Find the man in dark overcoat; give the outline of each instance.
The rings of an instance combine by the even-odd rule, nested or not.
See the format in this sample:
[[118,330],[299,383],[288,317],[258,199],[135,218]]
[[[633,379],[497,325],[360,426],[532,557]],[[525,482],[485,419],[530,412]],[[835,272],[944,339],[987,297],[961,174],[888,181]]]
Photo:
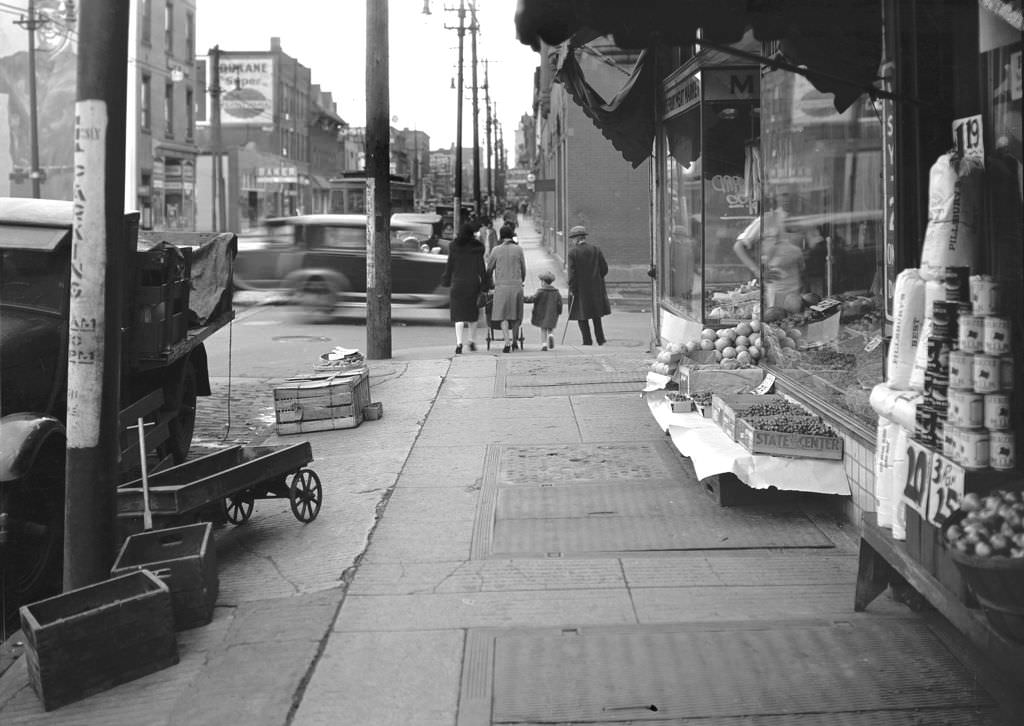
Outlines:
[[[608,271],[608,265],[600,248],[587,242],[588,233],[585,227],[577,225],[570,230],[569,236],[575,245],[568,251],[567,260],[568,285],[570,294],[569,320],[577,320],[581,334],[583,345],[593,345],[594,338],[599,345],[604,345],[606,341],[601,318],[612,313],[604,279]],[[591,321],[593,325],[593,339],[590,330]]]

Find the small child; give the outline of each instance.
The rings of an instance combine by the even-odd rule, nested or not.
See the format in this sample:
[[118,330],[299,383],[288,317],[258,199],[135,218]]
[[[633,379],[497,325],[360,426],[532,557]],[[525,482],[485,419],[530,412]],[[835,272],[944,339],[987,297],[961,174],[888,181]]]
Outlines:
[[549,271],[544,271],[538,276],[542,284],[530,300],[533,304],[531,323],[541,329],[542,345],[542,350],[546,351],[554,348],[555,342],[553,332],[557,326],[559,316],[562,312],[562,299],[561,294],[552,284],[555,278],[554,274]]

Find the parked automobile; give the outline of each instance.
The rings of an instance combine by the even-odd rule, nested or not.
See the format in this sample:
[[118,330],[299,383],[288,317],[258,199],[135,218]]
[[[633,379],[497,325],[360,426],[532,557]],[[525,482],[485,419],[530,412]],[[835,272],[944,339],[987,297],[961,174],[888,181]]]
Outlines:
[[[366,305],[366,214],[311,214],[268,219],[261,234],[240,237],[234,273],[236,287],[242,289],[282,289],[290,291],[300,303],[313,310],[331,312],[338,306]],[[435,238],[436,215],[395,215],[391,221],[391,267],[392,303],[396,305],[423,307],[445,307],[448,302],[448,292],[439,284],[447,258],[431,240]]]

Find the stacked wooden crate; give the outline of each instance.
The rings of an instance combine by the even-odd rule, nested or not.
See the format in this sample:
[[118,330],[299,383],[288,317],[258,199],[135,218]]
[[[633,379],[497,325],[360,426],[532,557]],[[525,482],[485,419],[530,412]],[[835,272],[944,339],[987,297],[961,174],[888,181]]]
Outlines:
[[364,415],[363,409],[371,403],[368,370],[363,369],[349,373],[343,374],[316,375],[287,382],[274,388],[274,397],[277,433],[283,435],[356,427],[363,421]]

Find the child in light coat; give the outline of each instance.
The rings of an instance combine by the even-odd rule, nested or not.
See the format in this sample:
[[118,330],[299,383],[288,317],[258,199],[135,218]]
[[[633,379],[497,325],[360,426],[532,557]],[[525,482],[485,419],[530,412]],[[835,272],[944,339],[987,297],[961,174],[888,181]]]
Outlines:
[[531,323],[541,329],[542,350],[546,351],[554,348],[555,341],[553,333],[557,326],[559,316],[562,312],[562,299],[560,291],[552,285],[555,278],[551,271],[544,271],[539,276],[541,285],[530,299],[533,304]]

